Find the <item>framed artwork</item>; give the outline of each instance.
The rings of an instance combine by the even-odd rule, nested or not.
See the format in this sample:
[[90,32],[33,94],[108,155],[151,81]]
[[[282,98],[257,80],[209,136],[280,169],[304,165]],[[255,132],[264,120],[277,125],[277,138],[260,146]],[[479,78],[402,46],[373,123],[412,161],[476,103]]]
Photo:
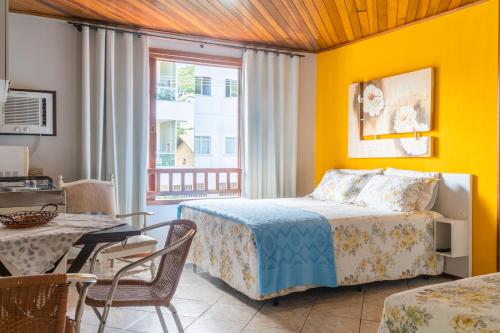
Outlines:
[[[399,157],[432,157],[433,138],[428,136],[421,136],[416,134],[430,131],[432,127],[433,89],[433,68],[427,68],[421,70],[365,82],[351,84],[349,88],[348,130],[349,136],[348,150],[350,158]],[[392,138],[379,138],[378,136],[388,134],[410,134],[404,137]]]

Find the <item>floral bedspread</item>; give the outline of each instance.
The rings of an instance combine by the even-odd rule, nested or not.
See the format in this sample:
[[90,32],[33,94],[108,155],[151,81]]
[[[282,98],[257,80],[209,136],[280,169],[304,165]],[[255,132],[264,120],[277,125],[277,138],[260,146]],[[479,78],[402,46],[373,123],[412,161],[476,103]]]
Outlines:
[[[278,199],[280,204],[312,211],[325,216],[332,226],[337,285],[352,285],[384,280],[393,280],[413,277],[424,274],[429,275],[441,274],[443,270],[443,259],[433,253],[433,221],[437,213],[427,211],[407,213],[384,211],[350,205],[339,204],[306,198]],[[312,285],[298,286],[281,290],[275,293],[265,294],[259,290],[258,259],[253,232],[243,225],[210,214],[183,207],[182,217],[196,222],[198,230],[193,242],[188,260],[214,276],[220,278],[234,288],[254,299],[260,300],[317,287]]]
[[397,333],[401,332],[412,333],[500,333],[500,273],[486,275],[415,289],[392,295],[385,300],[383,316],[380,327],[379,333]]

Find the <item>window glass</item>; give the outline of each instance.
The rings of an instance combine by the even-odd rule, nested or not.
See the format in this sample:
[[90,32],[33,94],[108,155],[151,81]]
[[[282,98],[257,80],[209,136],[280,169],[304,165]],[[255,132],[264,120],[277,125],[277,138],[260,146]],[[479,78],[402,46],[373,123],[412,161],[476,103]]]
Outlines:
[[210,154],[211,152],[211,137],[209,136],[195,136],[194,146],[195,154]]
[[238,81],[236,80],[226,79],[225,82],[225,96],[228,97],[238,97]]
[[197,95],[201,95],[202,91],[202,78],[198,76],[196,76],[195,79],[195,94]]
[[238,97],[238,84],[237,80],[231,80],[231,97]]
[[151,67],[151,76],[156,78],[153,90],[157,94],[151,98],[149,144],[148,202],[183,200],[187,198],[220,197],[238,196],[241,190],[241,175],[238,140],[239,134],[239,107],[238,90],[240,67],[225,67],[217,65],[182,62],[157,58],[155,66]]
[[225,154],[229,155],[233,155],[237,153],[236,137],[226,137],[225,140]]
[[230,79],[226,79],[225,82],[225,97],[230,97],[231,95],[231,81]]

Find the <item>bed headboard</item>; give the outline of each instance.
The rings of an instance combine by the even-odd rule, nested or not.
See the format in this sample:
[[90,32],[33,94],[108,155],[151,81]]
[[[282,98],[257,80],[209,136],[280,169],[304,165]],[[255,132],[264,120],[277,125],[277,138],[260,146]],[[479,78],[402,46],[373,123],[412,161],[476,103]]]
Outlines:
[[472,262],[471,258],[472,248],[472,183],[473,177],[469,174],[442,173],[438,191],[438,195],[433,210],[440,213],[448,218],[463,220],[467,221],[468,227],[467,236],[468,234],[468,250],[469,256],[465,257],[455,258],[445,257],[445,273],[463,277],[471,275],[472,269]]
[[440,179],[437,199],[433,210],[443,214],[446,218],[462,219],[472,221],[472,175],[466,174],[442,173]]

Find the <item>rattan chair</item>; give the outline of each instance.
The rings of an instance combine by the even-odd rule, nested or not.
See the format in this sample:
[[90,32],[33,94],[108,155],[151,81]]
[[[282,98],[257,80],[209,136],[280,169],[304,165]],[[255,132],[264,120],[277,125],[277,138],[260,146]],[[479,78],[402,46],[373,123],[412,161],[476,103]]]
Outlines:
[[[147,227],[147,217],[154,214],[150,212],[136,212],[128,214],[117,214],[116,209],[116,205],[115,186],[112,174],[109,181],[105,181],[90,179],[85,179],[67,183],[63,181],[63,177],[59,175],[59,186],[64,191],[65,197],[65,208],[67,213],[77,214],[88,213],[98,213],[117,217],[122,219],[127,218],[137,218],[142,217],[142,228]],[[99,254],[99,262],[110,261],[112,266],[115,259],[127,262],[131,262],[130,258],[142,257],[155,252],[158,242],[155,238],[148,236],[145,231],[139,235],[128,238],[126,242],[117,243],[113,246],[107,248]],[[152,279],[156,271],[155,261],[151,261],[147,267],[150,271]]]
[[[96,282],[96,276],[89,274],[47,274],[41,275],[8,277],[0,278],[0,331],[4,333],[26,333],[30,332],[47,333],[79,332],[81,320],[83,314],[85,297],[89,286]],[[80,296],[77,307],[74,320],[69,319],[66,315],[67,311],[68,291],[70,283],[80,283]]]
[[[172,221],[160,223],[146,228],[148,230],[168,226],[170,227],[164,248],[119,270],[112,280],[100,280],[89,289],[85,303],[93,308],[100,321],[99,333],[103,332],[111,307],[127,307],[154,306],[162,326],[164,332],[168,332],[166,324],[161,312],[161,306],[167,307],[172,314],[179,332],[184,332],[179,317],[175,308],[170,302],[175,292],[191,245],[192,239],[196,232],[196,226],[194,222],[187,220]],[[152,281],[121,279],[132,269],[149,261],[153,260],[161,256],[157,274]],[[94,255],[91,264],[91,272],[94,273],[96,260],[100,252],[113,245],[112,243],[99,248]],[[102,315],[96,308],[103,308]]]

